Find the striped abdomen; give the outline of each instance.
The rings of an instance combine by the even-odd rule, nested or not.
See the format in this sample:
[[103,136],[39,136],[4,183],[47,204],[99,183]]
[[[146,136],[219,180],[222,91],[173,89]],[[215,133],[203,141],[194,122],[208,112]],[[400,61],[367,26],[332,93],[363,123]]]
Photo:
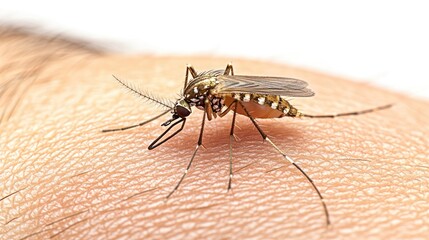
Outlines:
[[[298,117],[301,115],[296,108],[291,105],[288,101],[276,95],[248,94],[250,93],[242,93],[238,94],[226,94],[222,96],[225,101],[225,106],[229,106],[234,100],[240,100],[245,107],[254,118],[280,118],[286,116],[294,117]],[[236,113],[243,115],[247,115],[245,112],[240,105],[238,105]]]

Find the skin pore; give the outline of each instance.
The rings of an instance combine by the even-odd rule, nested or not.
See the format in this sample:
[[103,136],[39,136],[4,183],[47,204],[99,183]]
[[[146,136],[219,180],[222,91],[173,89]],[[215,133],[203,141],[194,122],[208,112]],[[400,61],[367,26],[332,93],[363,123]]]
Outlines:
[[165,144],[151,151],[146,147],[166,129],[159,125],[171,117],[166,115],[142,127],[114,133],[101,133],[102,129],[121,127],[139,123],[164,111],[127,92],[113,79],[112,74],[157,96],[175,100],[183,85],[186,64],[193,64],[196,70],[224,69],[230,58],[208,57],[178,57],[138,55],[129,56],[101,51],[89,45],[59,37],[46,37],[16,29],[2,28],[0,36],[0,110],[1,116],[0,135],[0,235],[4,239],[163,239],[167,238],[188,239],[210,238],[215,239],[335,239],[396,238],[407,239],[424,238],[429,230],[429,162],[429,123],[428,102],[374,87],[366,83],[357,83],[312,71],[267,62],[233,59],[235,74],[278,76],[292,77],[305,80],[316,93],[316,97],[288,99],[296,107],[306,114],[328,114],[362,110],[393,103],[392,108],[364,115],[330,119],[295,119],[289,118],[257,120],[261,127],[280,148],[300,165],[313,180],[326,200],[332,223],[328,228],[322,206],[315,191],[304,177],[268,144],[264,142],[248,118],[237,114],[235,133],[238,141],[233,142],[233,170],[232,191],[227,192],[229,169],[229,136],[232,114],[206,122],[203,141],[204,148],[199,151],[189,172],[179,189],[165,202],[165,197],[172,190],[182,174],[196,146],[203,112],[194,108],[183,131]]

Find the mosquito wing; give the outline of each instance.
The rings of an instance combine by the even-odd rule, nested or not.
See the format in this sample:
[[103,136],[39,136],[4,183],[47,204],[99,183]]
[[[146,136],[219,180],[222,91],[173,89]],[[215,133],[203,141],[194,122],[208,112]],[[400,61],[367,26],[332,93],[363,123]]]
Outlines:
[[228,75],[222,75],[217,77],[219,82],[217,89],[219,93],[254,93],[259,94],[274,95],[296,97],[309,97],[314,96],[314,92],[310,89],[306,88],[308,84],[305,81],[291,78],[278,77],[258,76]]

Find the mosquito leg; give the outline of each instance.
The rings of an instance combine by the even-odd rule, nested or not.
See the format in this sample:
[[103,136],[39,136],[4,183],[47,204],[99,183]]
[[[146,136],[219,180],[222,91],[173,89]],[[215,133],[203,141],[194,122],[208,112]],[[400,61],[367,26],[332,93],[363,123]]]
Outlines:
[[106,132],[121,131],[137,127],[142,126],[157,119],[162,116],[170,112],[171,110],[172,109],[168,110],[146,121],[142,122],[138,124],[133,125],[125,127],[113,129],[106,129],[102,130],[102,132]]
[[228,74],[234,75],[233,67],[232,63],[229,63],[226,68],[224,72],[224,75],[230,75]]
[[211,104],[206,103],[205,106],[206,106],[205,108],[205,112],[207,112],[207,117],[209,121],[211,121],[214,115],[215,116],[216,116],[214,112],[213,111]]
[[359,115],[382,110],[389,108],[393,106],[393,104],[389,104],[387,105],[386,105],[370,109],[368,109],[360,111],[351,112],[335,114],[325,115],[317,115],[301,114],[301,116],[309,118],[331,118],[347,116],[355,115]]
[[[186,118],[181,118],[168,127],[168,129],[166,130],[158,137],[148,146],[148,149],[151,150],[161,145],[166,142],[173,137],[183,130],[184,126],[186,122]],[[160,142],[157,141],[159,141],[176,125],[180,123],[182,123],[181,127],[172,134],[167,137]]]
[[179,187],[182,182],[187,174],[195,157],[197,152],[201,146],[202,144],[203,133],[205,122],[206,115],[206,111],[204,111],[202,123],[201,127],[198,141],[197,145],[189,162],[182,176],[177,184],[173,190],[168,194],[166,198],[168,199]]
[[237,102],[235,101],[234,101],[226,108],[228,109],[226,109],[222,112],[218,114],[221,118],[222,117],[226,115],[232,108],[233,104]]
[[232,187],[232,179],[233,175],[232,162],[232,143],[234,140],[234,132],[236,116],[237,105],[237,101],[235,101],[233,102],[234,106],[234,111],[233,116],[232,123],[230,131],[229,151],[229,158],[230,162],[229,167],[230,172],[229,176],[228,187],[228,192]]
[[183,90],[184,89],[185,89],[187,85],[189,75],[189,71],[194,79],[197,75],[197,73],[193,67],[193,66],[188,64],[187,67],[185,77],[185,81]]
[[321,193],[313,181],[300,166],[296,163],[289,157],[276,145],[271,141],[256,122],[253,116],[252,116],[241,102],[239,102],[239,103],[245,112],[246,114],[252,122],[254,126],[255,126],[262,137],[265,140],[271,144],[277,152],[278,152],[288,161],[300,171],[310,183],[313,187],[317,193],[323,206],[326,218],[327,225],[330,225],[330,219],[328,210],[324,199]]

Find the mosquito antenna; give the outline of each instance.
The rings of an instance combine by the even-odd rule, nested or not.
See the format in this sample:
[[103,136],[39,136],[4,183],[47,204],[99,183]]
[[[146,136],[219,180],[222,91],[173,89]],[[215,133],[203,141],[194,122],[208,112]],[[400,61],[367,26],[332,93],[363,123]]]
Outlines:
[[389,108],[393,106],[393,104],[389,104],[387,105],[386,105],[370,109],[368,109],[360,111],[351,112],[335,114],[325,115],[314,115],[300,113],[302,117],[313,118],[331,118],[347,116],[358,115],[364,114],[377,111],[383,110]]
[[164,102],[158,99],[152,95],[146,94],[134,87],[129,84],[127,84],[116,77],[117,76],[112,75],[118,82],[132,92],[145,99],[153,102],[169,109],[173,108],[172,107]]
[[125,127],[113,129],[106,129],[102,130],[102,132],[106,132],[121,131],[137,127],[142,126],[157,119],[162,116],[170,112],[171,109],[168,110],[150,119],[145,121],[138,124],[133,125]]

